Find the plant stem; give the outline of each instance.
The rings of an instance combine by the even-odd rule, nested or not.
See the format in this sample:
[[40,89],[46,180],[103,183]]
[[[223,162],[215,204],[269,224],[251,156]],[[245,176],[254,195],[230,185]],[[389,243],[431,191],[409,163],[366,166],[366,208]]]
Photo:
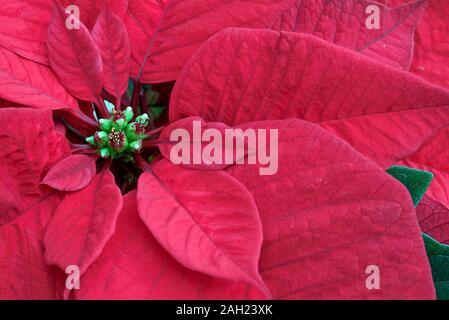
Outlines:
[[135,114],[138,114],[138,108],[140,93],[142,85],[137,81],[134,86],[134,88],[131,100],[131,106]]
[[110,115],[108,110],[101,96],[98,96],[97,99],[97,107],[100,114],[101,118],[108,119],[110,118]]

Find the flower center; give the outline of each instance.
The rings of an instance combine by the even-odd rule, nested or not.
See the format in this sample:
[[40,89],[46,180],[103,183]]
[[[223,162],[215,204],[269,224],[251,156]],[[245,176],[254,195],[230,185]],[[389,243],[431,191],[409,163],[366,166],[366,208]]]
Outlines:
[[96,149],[102,158],[109,158],[116,159],[140,151],[142,147],[142,140],[146,137],[145,130],[149,122],[149,116],[145,114],[139,116],[134,119],[134,114],[132,108],[128,107],[125,111],[115,111],[114,109],[113,116],[109,119],[100,119],[99,124],[99,130],[94,135],[87,138],[86,141]]

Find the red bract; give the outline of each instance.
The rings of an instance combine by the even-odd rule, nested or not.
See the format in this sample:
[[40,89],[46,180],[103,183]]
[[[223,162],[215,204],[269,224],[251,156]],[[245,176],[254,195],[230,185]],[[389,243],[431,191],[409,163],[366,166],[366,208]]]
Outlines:
[[[30,33],[32,15],[39,15],[35,42],[0,23],[0,160],[0,298],[62,299],[435,299],[432,276],[420,231],[425,231],[443,242],[447,240],[448,175],[447,170],[449,92],[407,72],[412,56],[414,30],[426,6],[421,0],[391,9],[365,0],[332,1],[312,0],[192,1],[87,0],[31,2],[15,0],[0,9],[0,21],[12,20],[17,7],[25,8],[16,21],[18,29]],[[436,179],[417,211],[406,188],[383,170],[396,163],[432,171]],[[211,136],[198,139],[196,123],[219,134],[232,130],[270,133],[265,146],[277,160],[271,172],[256,150],[251,148],[249,138],[239,146]],[[164,101],[146,83],[156,83],[176,79],[167,122],[162,115],[156,122],[154,101]],[[368,31],[364,22],[368,5],[378,5],[382,15],[382,28]],[[371,265],[381,269],[381,289],[369,290],[367,271]],[[80,289],[65,286],[67,268],[76,266],[81,273]],[[80,9],[80,18],[69,17],[78,28],[68,28],[66,6],[74,4]],[[172,156],[181,152],[194,163],[176,163]],[[189,137],[180,144],[171,137],[181,130]],[[194,150],[206,151],[207,158],[198,157]],[[221,155],[212,146],[223,148]],[[170,89],[173,83],[160,85]]]
[[[176,0],[169,3],[157,31],[151,49],[151,56],[143,69],[142,80],[150,83],[174,80],[185,64],[198,47],[211,36],[227,27],[267,28],[275,30],[304,32],[315,35],[337,44],[347,47],[388,63],[406,69],[410,66],[413,47],[413,33],[423,11],[425,2],[421,0],[392,10],[371,1],[312,0],[308,1],[288,0],[278,1],[262,0],[245,2],[233,1],[208,0],[200,5],[194,0]],[[369,30],[365,24],[368,16],[364,10],[373,3],[379,7],[382,18],[382,27],[377,30]]]
[[90,101],[95,101],[99,98],[103,85],[103,67],[100,53],[92,38],[90,33],[86,27],[80,22],[79,29],[71,29],[67,28],[66,23],[67,17],[63,9],[56,0],[53,0],[53,14],[49,26],[47,43],[49,56],[50,65],[62,83],[69,91],[73,95],[79,99]]
[[122,197],[119,189],[115,184],[114,178],[108,169],[103,169],[92,181],[89,186],[80,191],[67,194],[55,210],[47,229],[44,241],[46,261],[51,265],[57,265],[64,271],[67,266],[74,265],[78,266],[81,273],[85,272],[89,265],[98,257],[106,243],[114,232],[117,217],[122,205]]
[[11,1],[3,2],[0,8],[0,46],[9,50],[21,56],[43,64],[48,64],[47,50],[46,46],[47,34],[47,28],[51,15],[50,1],[46,0],[13,0]]
[[0,138],[3,146],[0,152],[1,163],[0,170],[1,177],[0,200],[0,237],[1,241],[0,248],[0,299],[12,298],[25,299],[39,298],[44,299],[58,298],[57,285],[55,277],[58,270],[49,266],[45,262],[43,254],[43,242],[46,226],[60,199],[60,194],[40,184],[43,175],[54,163],[68,155],[69,149],[66,141],[54,128],[50,112],[27,109],[0,109]]
[[[317,123],[346,140],[357,149],[374,160],[385,169],[400,161],[410,166],[435,171],[436,178],[430,189],[431,195],[446,203],[449,188],[446,169],[447,159],[447,132],[446,127],[449,123],[449,91],[432,85],[408,73],[386,67],[375,61],[307,35],[245,29],[229,29],[213,38],[189,61],[179,78],[173,94],[170,109],[170,117],[172,122],[185,116],[200,116],[209,121],[221,121],[229,125],[235,125],[251,121],[297,117]],[[238,55],[244,55],[246,59],[237,59]],[[199,94],[192,97],[192,89]]]
[[445,244],[449,244],[449,209],[444,206],[440,203],[434,200],[427,196],[424,196],[421,202],[417,208],[417,214],[419,223],[422,231],[438,241]]
[[[449,14],[449,2],[442,0],[426,0],[427,8],[421,22],[418,26],[415,35],[415,45],[413,62],[410,71],[428,80],[449,88],[449,47],[446,39],[449,37],[449,25],[447,22],[447,17]],[[396,5],[400,5],[407,2],[406,0],[379,0],[391,6]]]
[[129,67],[130,61],[130,47],[128,35],[125,27],[121,19],[117,16],[105,5],[105,10],[102,11],[93,30],[93,38],[100,51],[103,63],[104,71],[104,88],[116,98],[117,103],[120,103],[120,98],[126,90],[128,86]]
[[29,61],[5,49],[0,48],[0,83],[2,90],[0,96],[10,101],[41,109],[60,109],[68,108],[78,109],[76,101],[60,83],[54,73],[49,67]]
[[[140,176],[138,190],[138,209],[141,218],[158,241],[173,257],[187,268],[196,271],[215,277],[235,281],[243,281],[253,285],[269,296],[270,294],[259,274],[258,267],[260,248],[262,244],[262,226],[257,208],[250,194],[239,182],[223,172],[205,172],[185,170],[175,167],[168,162],[163,161],[158,164],[155,173],[147,172]],[[168,179],[160,180],[161,174]]]

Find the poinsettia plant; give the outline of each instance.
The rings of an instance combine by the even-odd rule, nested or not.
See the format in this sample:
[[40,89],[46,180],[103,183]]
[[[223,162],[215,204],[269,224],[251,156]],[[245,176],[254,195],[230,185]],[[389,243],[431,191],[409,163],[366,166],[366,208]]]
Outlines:
[[[316,0],[273,0],[230,1],[210,0],[35,0],[12,0],[0,6],[0,299],[423,299],[448,298],[449,238],[449,178],[448,166],[449,82],[449,48],[441,40],[449,35],[449,24],[442,16],[449,13],[449,4],[443,0],[416,1]],[[265,155],[249,148],[251,136],[240,147],[217,138],[228,131],[270,133]],[[276,169],[267,175],[266,159],[276,156]],[[209,139],[196,138],[198,126],[209,130]],[[208,157],[196,159],[195,150],[213,150]]]

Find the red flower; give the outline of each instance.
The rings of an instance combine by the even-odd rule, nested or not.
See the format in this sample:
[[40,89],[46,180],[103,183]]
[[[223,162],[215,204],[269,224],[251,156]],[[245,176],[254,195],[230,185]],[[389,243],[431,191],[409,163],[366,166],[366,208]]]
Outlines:
[[[390,10],[382,6],[382,29],[369,31],[361,22],[369,1],[259,1],[237,2],[173,0],[163,9],[160,1],[100,1],[74,1],[81,8],[79,29],[76,14],[68,21],[76,25],[69,29],[63,5],[71,4],[54,0],[52,10],[45,1],[25,5],[24,15],[14,19],[23,31],[32,30],[27,16],[39,16],[37,40],[12,30],[0,29],[0,97],[7,108],[0,109],[0,290],[0,299],[74,298],[79,299],[384,299],[431,299],[436,295],[414,207],[407,190],[383,170],[397,163],[432,170],[437,179],[424,201],[440,201],[442,206],[449,205],[446,164],[445,149],[449,114],[449,92],[407,72],[413,52],[413,32],[425,7],[422,0]],[[276,175],[261,175],[264,164],[233,161],[224,165],[203,162],[177,165],[170,162],[174,146],[170,137],[176,129],[194,133],[194,120],[219,132],[229,129],[275,130],[278,134]],[[169,107],[169,123],[157,125],[145,98],[143,83],[159,83],[176,80]],[[381,289],[368,290],[366,270],[373,265],[381,268]],[[78,291],[66,287],[65,271],[70,265],[79,268],[81,279]],[[23,1],[16,0],[0,11],[0,19],[10,18]],[[131,97],[126,94],[129,75],[136,81]],[[444,236],[430,225],[427,230]],[[113,102],[113,110],[107,107],[105,100]],[[420,220],[426,219],[426,212],[420,211]]]

